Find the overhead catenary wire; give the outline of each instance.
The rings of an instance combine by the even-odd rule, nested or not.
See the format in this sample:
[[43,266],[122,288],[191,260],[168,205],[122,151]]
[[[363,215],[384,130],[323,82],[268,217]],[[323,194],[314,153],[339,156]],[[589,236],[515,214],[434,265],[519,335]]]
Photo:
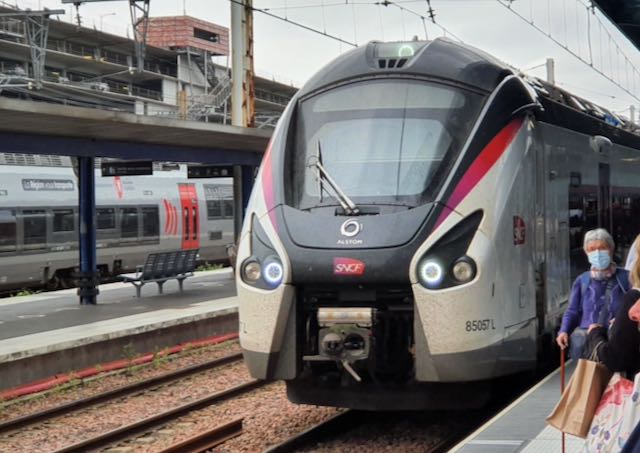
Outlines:
[[[296,21],[293,21],[285,17],[280,16],[272,13],[264,9],[258,8],[252,6],[251,10],[279,20],[317,34],[321,35],[339,42],[345,44],[355,47],[359,46],[355,43],[351,42],[339,37],[332,34],[326,33],[322,31]],[[246,6],[243,0],[229,0],[229,2],[240,5],[244,7]]]
[[[591,68],[596,72],[625,92],[638,101],[640,101],[640,97],[639,97],[626,87],[616,81],[613,76],[609,75],[602,69],[597,68],[597,67],[584,59],[569,47],[564,45],[556,38],[551,34],[550,29],[548,33],[534,23],[530,23],[524,16],[514,9],[510,7],[510,4],[505,4],[503,0],[496,0],[497,2],[522,20],[541,33],[545,35],[552,41],[571,55]],[[603,64],[600,68],[604,68]],[[637,69],[633,68],[637,71]]]

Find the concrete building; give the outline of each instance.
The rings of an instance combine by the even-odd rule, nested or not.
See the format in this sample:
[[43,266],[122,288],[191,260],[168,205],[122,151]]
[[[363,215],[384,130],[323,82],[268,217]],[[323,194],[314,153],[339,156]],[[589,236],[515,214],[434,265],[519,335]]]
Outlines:
[[[229,55],[229,32],[227,28],[187,16],[150,18],[143,72],[136,71],[135,43],[132,39],[69,23],[52,18],[49,23],[42,87],[38,90],[34,81],[33,47],[29,41],[24,18],[15,17],[0,17],[0,96],[104,109],[132,112],[139,114],[230,124],[230,95],[231,91],[230,70],[226,65],[214,64],[211,57]],[[271,80],[257,77],[255,81],[256,91],[256,127],[272,127],[297,88]],[[17,11],[0,2],[0,13],[11,13]]]

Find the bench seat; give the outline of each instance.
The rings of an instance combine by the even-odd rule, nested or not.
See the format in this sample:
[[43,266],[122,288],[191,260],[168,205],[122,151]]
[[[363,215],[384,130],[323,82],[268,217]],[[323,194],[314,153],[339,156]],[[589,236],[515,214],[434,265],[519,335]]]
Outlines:
[[132,283],[136,289],[136,295],[139,299],[141,295],[141,289],[146,283],[155,282],[158,286],[158,290],[159,294],[163,294],[163,285],[167,280],[174,279],[178,280],[180,291],[183,292],[183,281],[194,273],[198,249],[168,252],[153,253],[148,256],[144,265],[138,267],[138,272],[118,275],[118,278],[126,283]]

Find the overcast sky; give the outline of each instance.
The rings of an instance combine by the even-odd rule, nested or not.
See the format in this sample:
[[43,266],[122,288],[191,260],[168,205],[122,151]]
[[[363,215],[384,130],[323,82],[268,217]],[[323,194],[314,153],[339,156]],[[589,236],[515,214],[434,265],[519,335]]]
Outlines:
[[[547,57],[555,58],[556,82],[566,89],[620,113],[634,104],[640,108],[640,101],[617,87],[516,15],[497,0],[431,0],[437,22],[466,43],[475,46],[532,75],[545,78],[545,67],[530,68],[543,64]],[[640,53],[598,12],[590,14],[585,6],[588,0],[516,0],[511,4],[513,9],[574,52],[623,84],[640,99],[640,74],[633,75],[632,64],[640,70]],[[414,36],[425,39],[425,29],[429,39],[444,35],[438,26],[394,5],[382,6],[375,0],[254,0],[254,6],[327,33],[361,45],[371,40],[393,41],[410,39]],[[341,53],[353,47],[256,12],[255,17],[255,67],[259,74],[299,86],[316,71]],[[186,14],[229,27],[230,20],[230,0],[151,0],[151,16],[180,15],[186,9]],[[83,25],[96,27],[112,33],[125,34],[130,22],[127,1],[106,1],[80,6]],[[67,9],[65,20],[72,21],[76,13],[72,6],[62,4],[60,0],[11,0],[21,7],[35,9],[43,7]],[[397,0],[396,4],[422,15],[427,16],[427,2],[423,0]],[[617,41],[629,59],[628,64],[612,44]],[[591,47],[587,38],[587,27],[591,29]],[[607,31],[614,37],[610,42]]]

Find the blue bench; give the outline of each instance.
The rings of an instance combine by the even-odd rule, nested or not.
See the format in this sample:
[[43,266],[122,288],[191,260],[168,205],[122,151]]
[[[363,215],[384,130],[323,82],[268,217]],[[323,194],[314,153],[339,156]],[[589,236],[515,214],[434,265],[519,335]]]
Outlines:
[[136,297],[141,297],[141,289],[146,283],[153,282],[157,283],[159,294],[163,294],[163,284],[168,280],[173,279],[177,279],[179,283],[180,291],[183,292],[183,281],[194,273],[198,249],[168,252],[153,253],[148,256],[144,265],[137,267],[137,271],[134,273],[120,275],[119,279],[126,283],[132,283],[136,289]]

